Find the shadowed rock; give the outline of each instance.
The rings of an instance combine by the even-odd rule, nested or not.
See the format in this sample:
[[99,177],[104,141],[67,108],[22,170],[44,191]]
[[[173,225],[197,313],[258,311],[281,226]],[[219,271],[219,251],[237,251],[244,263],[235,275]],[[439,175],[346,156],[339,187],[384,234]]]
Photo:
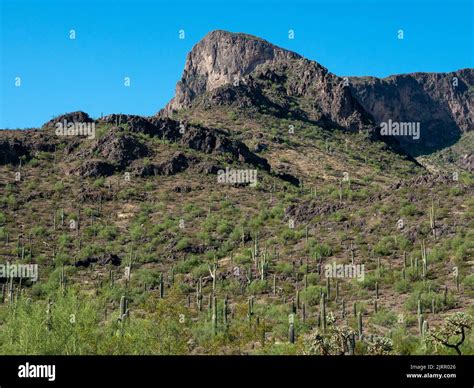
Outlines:
[[190,165],[195,163],[195,158],[188,158],[185,154],[181,152],[177,152],[168,160],[159,164],[149,164],[136,168],[134,172],[139,176],[143,177],[150,176],[155,176],[159,175],[164,176],[169,176],[174,175],[186,170]]
[[70,174],[76,175],[84,177],[91,177],[108,176],[113,175],[115,170],[115,166],[110,163],[105,161],[92,159],[93,160],[86,160],[81,164],[77,167],[70,170]]
[[86,113],[82,111],[75,111],[77,112],[72,112],[61,115],[54,118],[44,124],[43,127],[54,127],[57,123],[61,123],[65,121],[67,122],[86,123],[93,122],[94,120]]

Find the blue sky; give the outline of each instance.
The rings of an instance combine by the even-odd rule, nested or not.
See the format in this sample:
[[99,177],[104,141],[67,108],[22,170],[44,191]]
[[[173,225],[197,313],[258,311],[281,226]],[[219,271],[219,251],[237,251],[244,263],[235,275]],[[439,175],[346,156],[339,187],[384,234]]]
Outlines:
[[[163,107],[174,94],[175,85],[181,76],[187,52],[208,32],[217,29],[253,34],[317,61],[337,75],[370,75],[382,77],[392,74],[420,71],[437,72],[451,71],[474,66],[473,27],[473,0],[428,1],[422,0],[303,1],[278,0],[270,1],[191,1],[187,0],[159,1],[130,0],[74,1],[1,0],[0,45],[0,128],[23,128],[40,126],[54,115],[82,109],[94,117],[110,113],[153,114]],[[295,30],[295,40],[288,40],[288,29]],[[180,28],[187,34],[184,40],[177,39]],[[397,32],[401,28],[404,32],[404,40],[397,39]],[[76,39],[70,40],[70,29],[76,30]],[[124,87],[124,77],[130,77],[130,87]],[[21,77],[21,87],[15,86],[15,77]]]

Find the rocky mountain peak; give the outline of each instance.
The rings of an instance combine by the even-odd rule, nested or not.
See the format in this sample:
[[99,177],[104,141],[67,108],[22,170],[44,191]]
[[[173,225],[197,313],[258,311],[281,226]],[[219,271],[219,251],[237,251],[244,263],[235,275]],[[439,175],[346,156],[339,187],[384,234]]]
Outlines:
[[278,47],[260,38],[251,35],[240,33],[233,33],[220,30],[216,30],[209,33],[195,45],[187,57],[185,68],[181,80],[177,83],[175,96],[167,107],[167,111],[178,110],[189,104],[195,97],[219,87],[239,80],[254,71],[258,65],[268,62],[280,62],[293,59],[301,59],[301,56],[293,52]]
[[318,63],[252,35],[217,30],[209,33],[193,47],[188,56],[182,77],[177,84],[175,96],[162,112],[165,116],[183,109],[209,109],[216,106],[229,106],[229,110],[242,110],[263,112],[279,117],[290,117],[310,121],[321,127],[329,129],[337,128],[354,131],[367,130],[378,135],[379,127],[393,124],[400,126],[414,125],[419,131],[418,135],[406,135],[395,133],[384,140],[399,144],[404,151],[413,156],[426,154],[456,143],[462,134],[471,130],[474,122],[472,99],[473,69],[465,69],[450,73],[419,73],[396,75],[381,79],[373,77],[339,77]]

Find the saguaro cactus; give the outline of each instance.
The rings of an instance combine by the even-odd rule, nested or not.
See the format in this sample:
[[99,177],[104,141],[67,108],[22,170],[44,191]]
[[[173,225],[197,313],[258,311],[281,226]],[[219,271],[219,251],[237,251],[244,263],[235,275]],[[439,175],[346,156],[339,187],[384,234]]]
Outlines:
[[362,315],[360,311],[358,313],[358,330],[359,338],[362,339],[363,335],[363,326]]
[[292,344],[296,343],[295,342],[295,334],[294,319],[294,315],[290,314],[289,319],[289,342]]
[[223,324],[225,329],[227,329],[228,325],[228,299],[227,294],[224,299],[223,306]]
[[326,321],[326,301],[324,293],[323,294],[321,297],[320,304],[320,315],[321,315],[320,319],[321,325],[321,329],[324,331],[326,331],[327,322]]
[[61,270],[60,277],[60,288],[62,292],[65,292],[66,287],[66,283],[65,268],[63,263]]
[[266,249],[265,249],[263,253],[263,255],[261,255],[259,262],[259,269],[262,281],[265,280],[266,274],[268,267],[268,255]]
[[429,328],[428,322],[427,320],[423,320],[422,328],[421,333],[422,336],[425,337]]
[[159,280],[159,297],[162,298],[164,297],[164,282],[163,275],[164,274],[160,273]]
[[423,327],[424,319],[422,315],[418,315],[418,326],[419,334],[422,335],[423,335]]
[[253,311],[254,297],[250,297],[248,300],[248,317],[249,321],[250,321],[253,315]]
[[120,300],[120,319],[124,320],[124,316],[126,316],[128,311],[128,302],[127,298],[123,295]]
[[329,300],[331,296],[331,287],[330,278],[328,277],[327,276],[326,281],[327,296],[328,300]]
[[356,342],[355,335],[356,334],[352,333],[347,337],[346,341],[349,355],[354,355],[355,353],[355,344]]
[[202,311],[202,301],[203,297],[202,292],[202,277],[200,277],[197,284],[196,295],[197,306],[199,311]]
[[215,335],[217,332],[217,313],[218,315],[217,306],[217,300],[216,296],[213,296],[212,299],[212,322],[213,334]]

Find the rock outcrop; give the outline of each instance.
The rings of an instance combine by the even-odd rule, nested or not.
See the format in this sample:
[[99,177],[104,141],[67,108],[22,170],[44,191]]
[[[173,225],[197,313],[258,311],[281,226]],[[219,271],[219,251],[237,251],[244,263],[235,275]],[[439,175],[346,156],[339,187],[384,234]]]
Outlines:
[[312,121],[325,128],[339,128],[349,130],[368,130],[378,137],[380,129],[377,125],[389,121],[403,123],[420,123],[420,139],[413,136],[394,136],[389,139],[380,137],[393,147],[413,156],[429,153],[452,144],[458,140],[462,132],[472,130],[474,119],[472,96],[474,80],[474,69],[466,69],[450,73],[419,73],[393,76],[382,79],[371,77],[338,77],[316,62],[308,60],[295,53],[278,47],[262,39],[250,35],[217,30],[209,33],[189,53],[181,80],[177,83],[175,96],[161,113],[165,115],[196,106],[207,109],[213,106],[230,105],[239,109],[251,109],[281,117],[292,117]]
[[458,140],[462,133],[472,130],[474,126],[474,104],[469,89],[474,83],[474,69],[466,69],[450,73],[420,73],[397,75],[381,79],[370,77],[350,77],[351,89],[363,106],[374,118],[378,124],[389,121],[409,123],[414,122],[420,123],[420,139],[415,139],[409,136],[402,136],[396,137],[403,149],[415,156],[435,151],[453,144]]
[[104,136],[94,142],[94,143],[90,149],[83,149],[82,152],[87,156],[92,157],[96,155],[105,159],[111,163],[123,168],[129,164],[133,160],[151,155],[147,146],[132,136],[121,132],[123,131],[118,127],[112,127]]
[[74,123],[90,123],[94,121],[88,114],[82,111],[75,111],[77,112],[72,112],[57,116],[52,119],[44,124],[43,127],[54,127],[56,123],[61,123],[65,121],[69,123],[69,122]]
[[14,139],[2,139],[0,142],[0,165],[7,164],[16,164],[20,162],[20,157],[29,157],[29,150],[20,140]]
[[302,57],[297,54],[280,48],[262,39],[246,34],[237,34],[217,30],[211,32],[193,47],[192,51],[188,54],[182,78],[177,84],[175,96],[168,106],[170,110],[178,110],[189,104],[195,97],[229,83],[240,82],[242,78],[248,75],[259,65],[268,61],[276,61],[297,60]]
[[175,96],[163,111],[168,114],[190,106],[201,96],[209,93],[207,103],[219,105],[236,101],[242,107],[259,107],[270,108],[278,117],[290,109],[294,99],[301,99],[303,110],[295,110],[295,114],[312,120],[322,125],[355,130],[374,127],[371,116],[367,114],[353,95],[343,79],[334,75],[318,63],[306,59],[295,53],[278,47],[262,39],[247,34],[233,33],[218,30],[210,33],[194,46],[188,55],[182,78],[177,84]]

